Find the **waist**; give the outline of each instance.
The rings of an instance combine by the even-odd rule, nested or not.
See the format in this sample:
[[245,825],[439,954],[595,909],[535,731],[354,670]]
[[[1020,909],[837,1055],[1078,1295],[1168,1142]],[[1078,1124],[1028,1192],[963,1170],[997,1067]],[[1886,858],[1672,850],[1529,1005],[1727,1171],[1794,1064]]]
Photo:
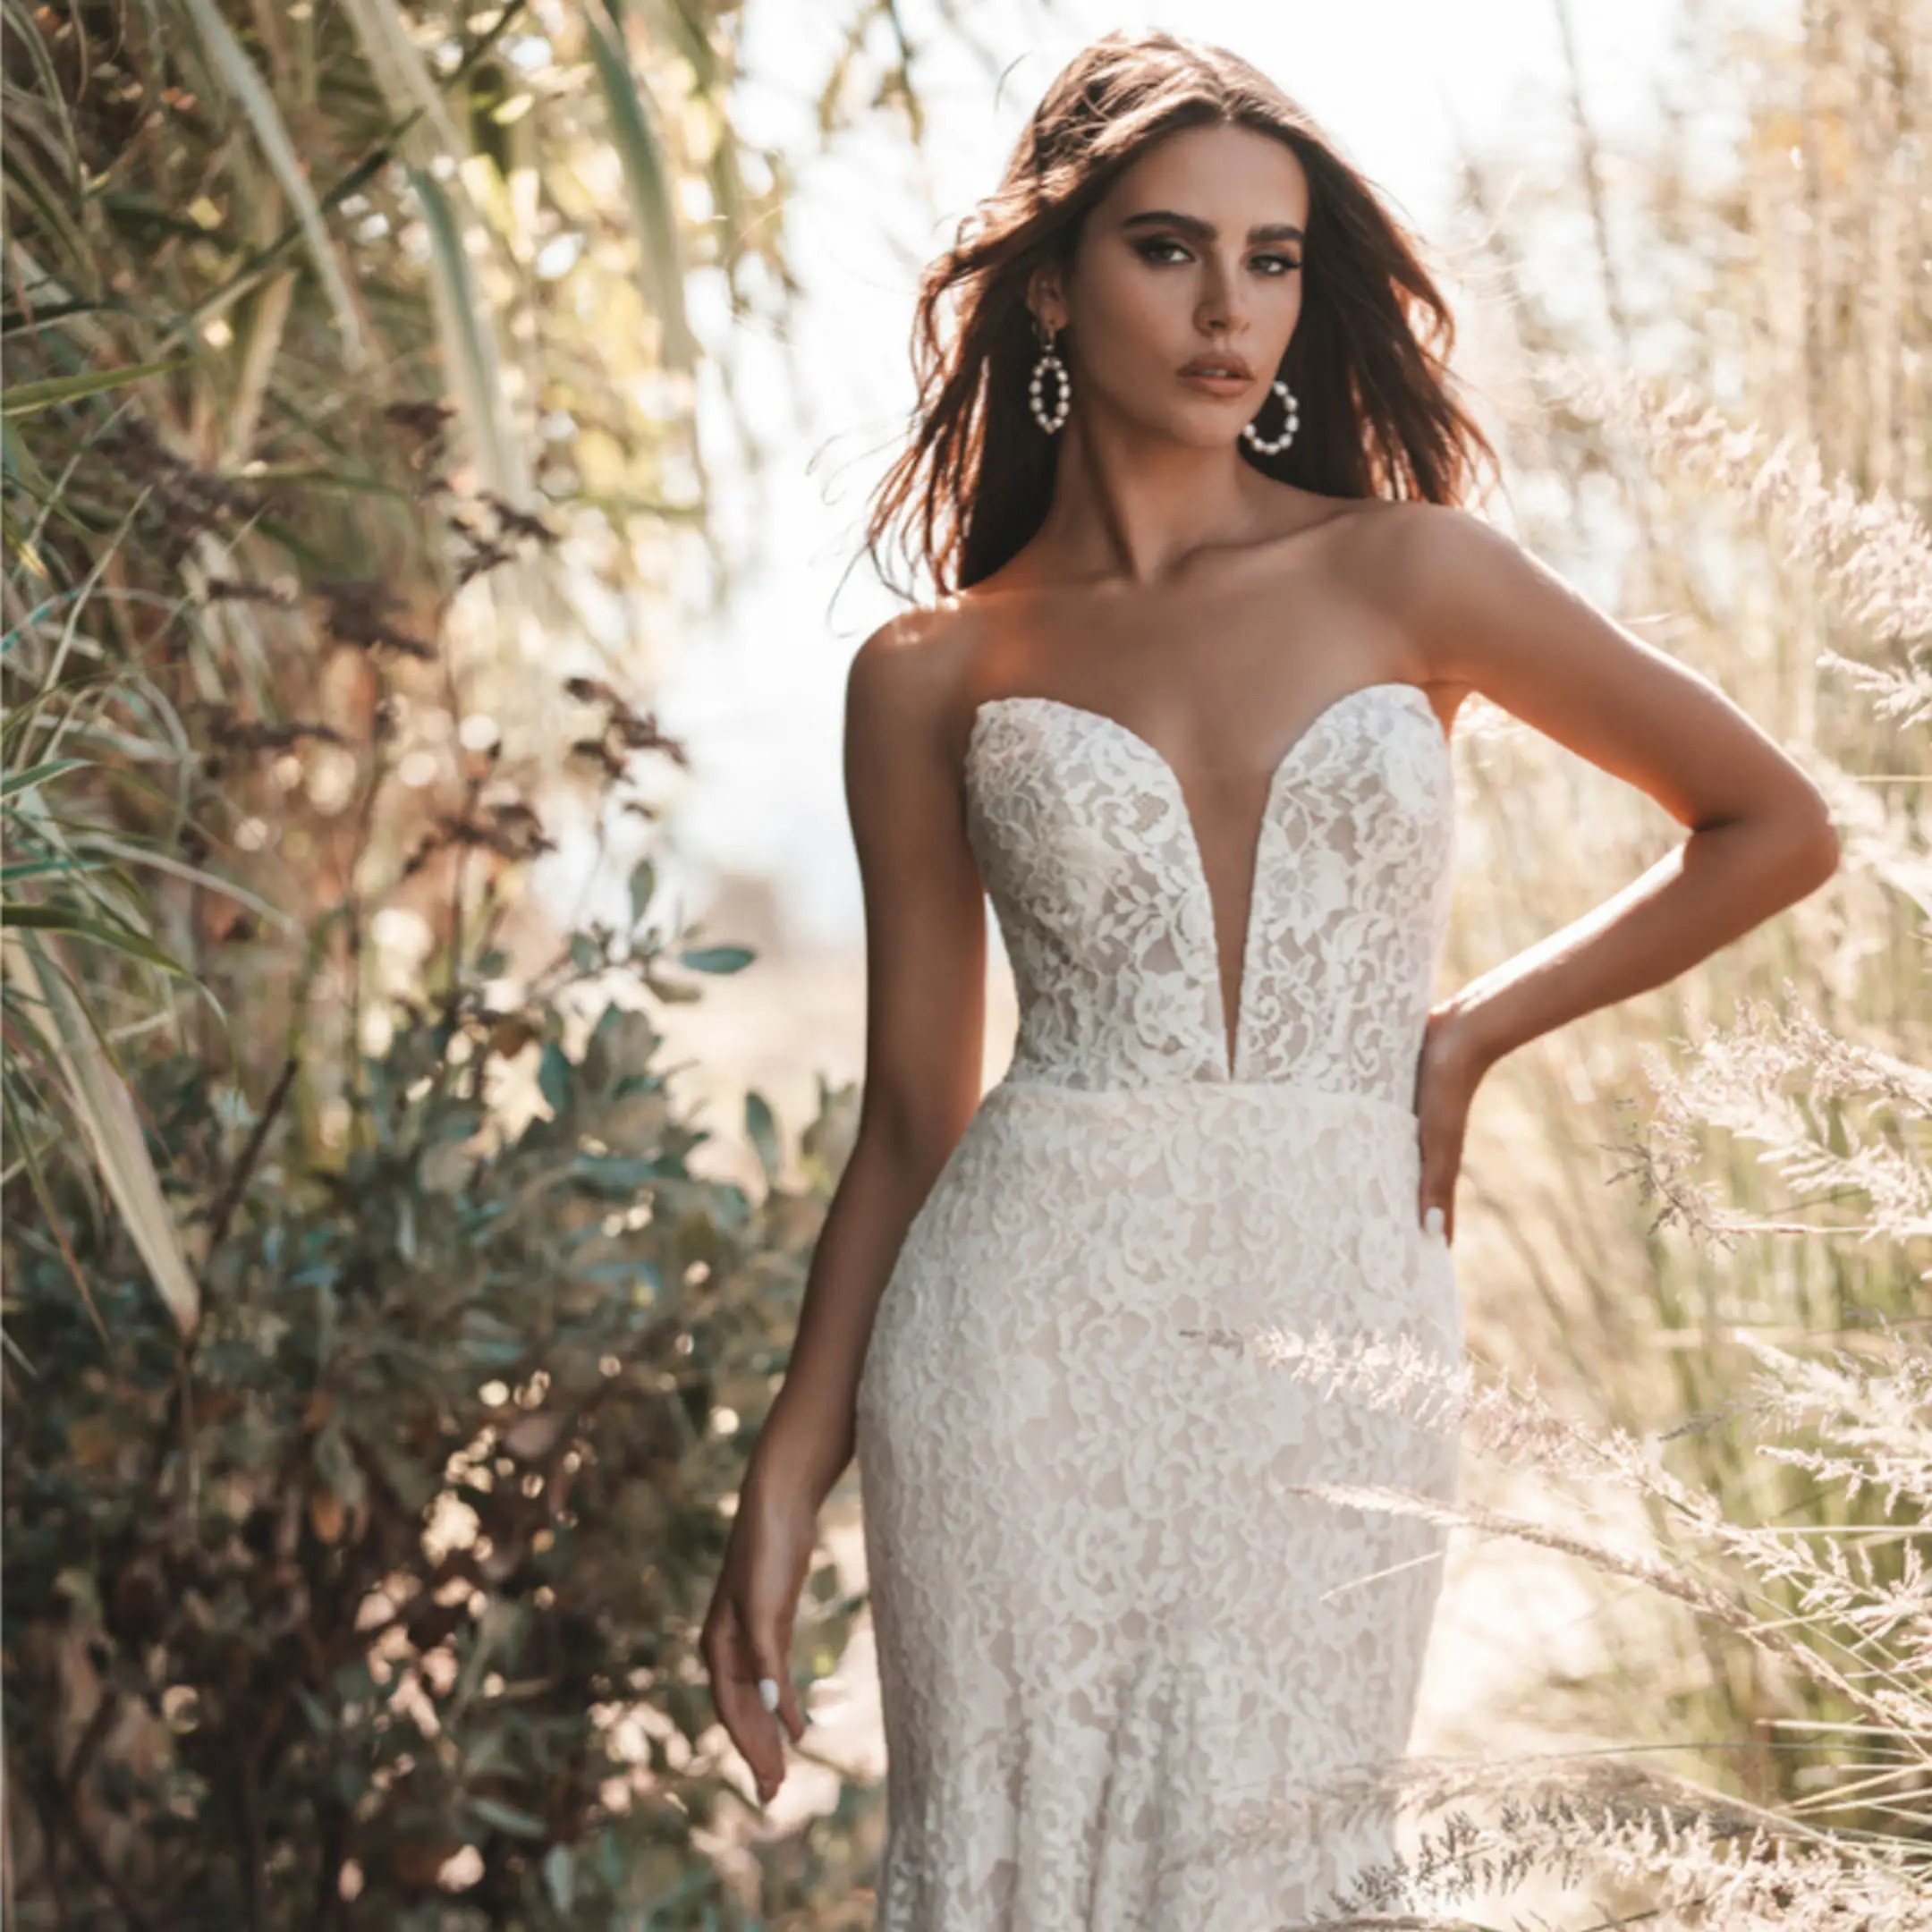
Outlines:
[[1139,1107],[1157,1112],[1205,1108],[1232,1111],[1324,1110],[1396,1125],[1412,1133],[1419,1123],[1412,1106],[1380,1092],[1326,1086],[1311,1080],[1291,1077],[1262,1081],[1211,1078],[1134,1080],[1104,1085],[1072,1084],[1034,1069],[1013,1069],[1002,1075],[983,1095],[980,1105],[1063,1105],[1072,1107]]

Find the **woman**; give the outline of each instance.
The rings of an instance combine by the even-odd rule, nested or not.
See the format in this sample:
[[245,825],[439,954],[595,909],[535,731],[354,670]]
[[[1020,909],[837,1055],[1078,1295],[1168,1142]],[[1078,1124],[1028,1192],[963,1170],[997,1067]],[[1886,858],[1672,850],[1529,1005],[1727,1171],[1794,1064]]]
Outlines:
[[[1484,1073],[1515,1046],[1677,974],[1821,884],[1838,859],[1823,799],[1799,767],[1714,687],[1597,612],[1461,503],[1484,438],[1447,393],[1448,313],[1402,230],[1305,115],[1233,55],[1157,32],[1105,38],[1055,80],[979,224],[928,275],[921,298],[922,413],[869,534],[919,497],[924,558],[944,595],[867,639],[848,680],[845,777],[866,896],[869,1004],[862,1125],[815,1255],[789,1372],[754,1453],[703,1640],[718,1711],[768,1798],[805,1722],[786,1656],[821,1499],[858,1456],[889,1768],[878,1924],[887,1932],[1255,1931],[1315,1911],[1391,1848],[1370,1809],[1305,1809],[1257,1830],[1254,1802],[1400,1758],[1439,1583],[1439,1529],[1306,1494],[1309,1483],[1382,1482],[1453,1496],[1453,1441],[1216,1343],[1267,1326],[1459,1362],[1454,1187],[1470,1101]],[[1690,831],[1681,848],[1589,915],[1431,1006],[1453,866],[1451,724],[1472,689],[1652,797]],[[986,891],[1013,965],[1021,1015],[1010,1071],[980,1096]],[[950,345],[934,320],[943,295],[958,303]]]

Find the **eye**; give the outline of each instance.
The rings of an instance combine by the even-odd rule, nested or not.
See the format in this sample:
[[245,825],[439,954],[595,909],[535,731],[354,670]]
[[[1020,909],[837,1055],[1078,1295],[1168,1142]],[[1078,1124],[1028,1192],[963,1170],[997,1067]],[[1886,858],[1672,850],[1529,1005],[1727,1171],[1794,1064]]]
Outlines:
[[[1171,237],[1156,237],[1135,244],[1136,251],[1143,258],[1162,266],[1169,265],[1174,257],[1159,255],[1155,251],[1173,250],[1182,259],[1191,258],[1184,244]],[[1301,264],[1295,257],[1272,251],[1254,257],[1254,263],[1274,265],[1263,270],[1267,278],[1275,279],[1298,269]]]

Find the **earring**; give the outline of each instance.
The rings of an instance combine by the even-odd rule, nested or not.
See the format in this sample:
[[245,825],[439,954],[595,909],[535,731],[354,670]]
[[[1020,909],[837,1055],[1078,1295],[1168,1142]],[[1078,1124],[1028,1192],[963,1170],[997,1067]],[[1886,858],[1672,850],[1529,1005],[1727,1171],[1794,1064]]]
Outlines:
[[[1049,436],[1055,434],[1064,423],[1071,407],[1071,382],[1067,366],[1053,348],[1055,328],[1036,319],[1036,333],[1044,348],[1032,370],[1030,386],[1030,409],[1043,431]],[[1050,418],[1042,403],[1043,378],[1050,370],[1057,379],[1057,403]]]
[[1284,380],[1277,377],[1271,384],[1271,390],[1282,399],[1285,411],[1284,427],[1280,436],[1273,440],[1264,439],[1257,430],[1254,419],[1244,425],[1241,433],[1257,451],[1270,454],[1278,453],[1291,444],[1298,428],[1298,401]]

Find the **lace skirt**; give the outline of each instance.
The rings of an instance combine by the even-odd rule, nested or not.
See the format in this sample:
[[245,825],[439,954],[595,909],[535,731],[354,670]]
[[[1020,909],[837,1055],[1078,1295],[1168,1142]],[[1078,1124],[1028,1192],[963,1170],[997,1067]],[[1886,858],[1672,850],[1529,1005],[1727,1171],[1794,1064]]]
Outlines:
[[1294,1085],[1192,1082],[1088,1091],[1009,1078],[988,1091],[914,1219],[880,1302],[858,1391],[857,1453],[887,1759],[887,1834],[878,1880],[878,1932],[1264,1932],[1320,1911],[1397,1849],[1385,1813],[1358,1777],[1402,1756],[1441,1577],[1442,1526],[1292,1489],[1307,1483],[1374,1484],[1453,1496],[1457,1445],[1446,1408],[1388,1400],[1403,1360],[1452,1393],[1463,1344],[1452,1249],[1419,1224],[1416,1118],[1389,1100]]

